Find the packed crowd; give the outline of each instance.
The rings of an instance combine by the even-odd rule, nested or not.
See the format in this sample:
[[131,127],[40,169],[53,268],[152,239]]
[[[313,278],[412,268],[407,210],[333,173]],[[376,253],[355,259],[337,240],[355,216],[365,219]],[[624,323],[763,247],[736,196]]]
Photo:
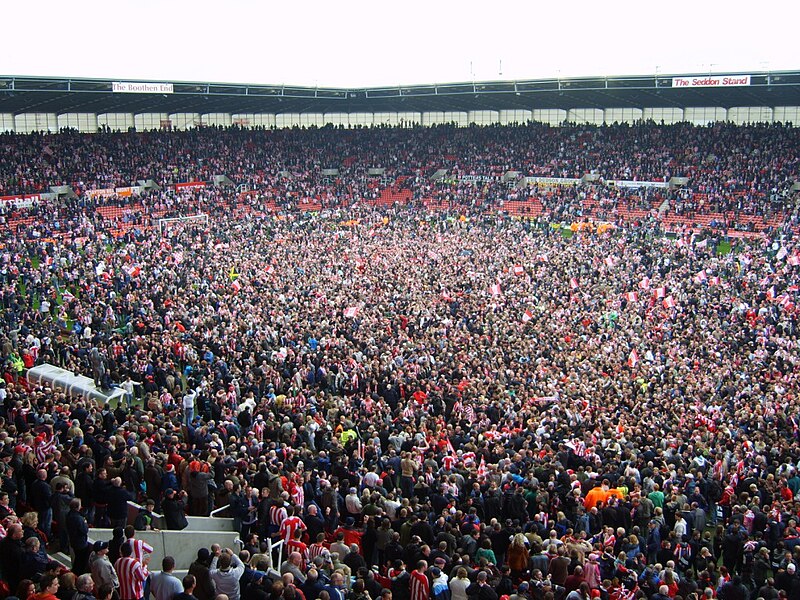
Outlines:
[[[402,208],[355,207],[343,214],[227,218],[219,198],[205,197],[211,217],[207,227],[191,222],[160,230],[132,227],[116,238],[102,219],[88,218],[82,199],[58,208],[64,235],[49,238],[53,220],[33,224],[25,237],[6,230],[0,255],[3,379],[0,389],[0,572],[11,596],[41,600],[141,599],[316,600],[528,600],[731,599],[799,597],[800,446],[796,301],[800,283],[800,251],[791,235],[757,240],[731,254],[717,254],[715,237],[666,239],[650,224],[599,234],[585,228],[568,240],[545,224],[473,211],[463,218]],[[177,578],[169,558],[151,573],[147,545],[135,536],[161,513],[169,530],[186,527],[186,515],[204,516],[223,506],[234,521],[244,548],[201,547],[187,577]],[[25,371],[42,362],[92,376],[99,388],[125,390],[121,405],[100,405],[26,382]],[[71,571],[62,574],[45,551],[58,548],[72,555]],[[115,528],[112,541],[90,543],[92,526]],[[286,560],[278,564],[266,541],[284,543]],[[128,501],[143,506],[134,523],[128,523]],[[773,128],[778,141],[793,131]],[[761,129],[745,128],[755,140]]]
[[[87,190],[134,185],[140,180],[153,180],[163,187],[182,182],[212,180],[215,175],[225,175],[280,205],[302,197],[332,208],[375,199],[388,183],[403,177],[402,187],[412,191],[414,199],[434,199],[460,206],[472,206],[477,198],[489,205],[531,196],[533,190],[519,192],[500,182],[463,183],[462,176],[499,177],[512,170],[523,176],[580,178],[591,173],[603,180],[669,181],[671,177],[688,177],[691,191],[702,195],[702,199],[676,196],[683,211],[762,215],[785,211],[791,214],[796,209],[792,188],[797,176],[800,142],[796,128],[779,124],[743,126],[721,123],[706,128],[684,123],[666,126],[645,122],[635,125],[551,127],[537,122],[520,125],[458,128],[450,125],[410,128],[300,128],[280,130],[200,129],[182,132],[157,132],[80,134],[76,132],[33,135],[0,134],[0,195],[47,191],[50,185],[69,185],[80,194]],[[432,183],[430,176],[441,169],[447,175]],[[325,177],[324,169],[338,169],[338,175]],[[380,175],[369,175],[373,168],[385,169]],[[640,195],[617,190],[614,195]]]

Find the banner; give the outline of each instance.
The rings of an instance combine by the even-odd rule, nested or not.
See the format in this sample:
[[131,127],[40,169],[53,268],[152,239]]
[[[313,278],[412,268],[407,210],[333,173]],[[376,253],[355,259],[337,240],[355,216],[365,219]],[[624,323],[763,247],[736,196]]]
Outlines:
[[0,201],[4,204],[13,204],[19,207],[30,207],[34,202],[38,202],[40,199],[40,194],[23,194],[21,195],[0,196]]
[[666,189],[670,186],[668,182],[648,181],[622,180],[611,180],[605,183],[622,188],[655,188]]
[[551,185],[559,186],[560,185],[576,185],[582,182],[582,180],[578,178],[568,178],[546,177],[526,177],[525,180],[527,184],[532,185],[546,186]]
[[113,188],[102,188],[104,189],[86,190],[85,192],[86,196],[90,198],[104,198],[112,196],[116,194],[116,190]]
[[141,186],[130,186],[126,187],[122,187],[116,188],[115,192],[117,196],[122,197],[129,197],[135,194],[138,195],[142,191],[143,187]]
[[467,175],[460,177],[460,182],[473,182],[488,183],[500,181],[502,180],[502,176],[484,175]]
[[134,82],[112,82],[112,91],[116,93],[147,93],[172,94],[174,90],[172,83],[156,83]]
[[178,183],[174,186],[176,190],[181,189],[198,189],[205,188],[207,184],[203,181],[193,181],[191,182]]
[[676,77],[672,78],[672,88],[709,87],[725,87],[746,86],[750,85],[751,75],[746,75],[710,76],[688,77]]

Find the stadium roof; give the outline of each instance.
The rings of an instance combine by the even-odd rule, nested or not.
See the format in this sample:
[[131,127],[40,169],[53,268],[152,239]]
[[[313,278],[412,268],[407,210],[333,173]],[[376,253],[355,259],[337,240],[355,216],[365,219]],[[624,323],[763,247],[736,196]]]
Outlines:
[[[620,108],[714,106],[728,108],[738,106],[800,106],[800,70],[741,74],[714,74],[715,78],[737,75],[748,75],[749,83],[745,85],[707,85],[700,81],[681,87],[675,85],[677,78],[702,80],[709,75],[665,75],[569,78],[509,81],[492,81],[368,88],[332,88],[192,82],[161,82],[166,93],[134,93],[113,91],[113,80],[66,78],[0,76],[0,113],[172,113],[331,113],[459,111],[525,109]],[[146,82],[125,82],[129,89]]]

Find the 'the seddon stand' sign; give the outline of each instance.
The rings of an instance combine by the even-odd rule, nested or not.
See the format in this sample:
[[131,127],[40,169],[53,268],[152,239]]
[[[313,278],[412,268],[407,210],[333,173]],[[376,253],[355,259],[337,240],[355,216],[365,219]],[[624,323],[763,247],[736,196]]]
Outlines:
[[676,77],[672,78],[672,88],[703,87],[723,87],[746,86],[750,85],[751,75],[740,75],[710,76],[684,77]]

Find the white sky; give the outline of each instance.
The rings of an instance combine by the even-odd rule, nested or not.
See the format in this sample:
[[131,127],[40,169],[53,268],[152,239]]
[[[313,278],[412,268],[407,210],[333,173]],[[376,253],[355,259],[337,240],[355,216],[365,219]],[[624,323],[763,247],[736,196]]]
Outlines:
[[359,0],[332,1],[208,0],[37,0],[4,2],[0,74],[106,78],[113,80],[138,79],[155,82],[198,81],[354,87],[499,79],[529,79],[560,76],[729,72],[800,69],[800,54],[791,28],[800,22],[800,2],[793,0],[759,2],[736,0],[622,0],[607,2],[540,0],[496,1],[406,0],[394,3]]

